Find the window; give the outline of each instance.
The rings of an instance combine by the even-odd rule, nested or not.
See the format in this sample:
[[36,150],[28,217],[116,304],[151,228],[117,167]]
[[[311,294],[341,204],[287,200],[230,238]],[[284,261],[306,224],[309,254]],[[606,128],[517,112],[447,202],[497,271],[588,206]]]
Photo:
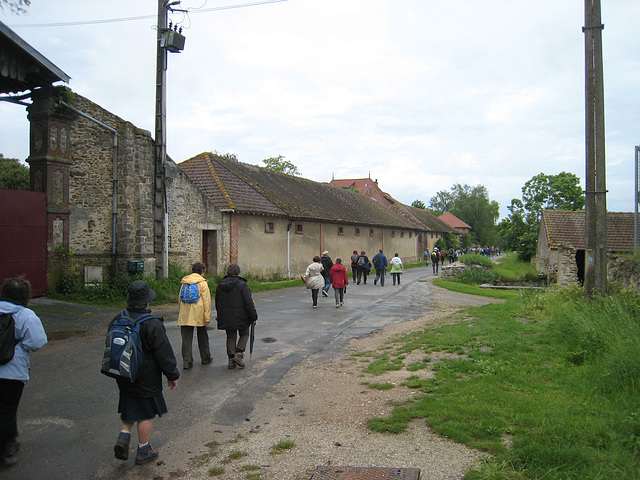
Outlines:
[[338,235],[344,235],[344,228],[343,226],[339,226],[338,229]]
[[304,232],[303,228],[303,224],[301,223],[296,223],[295,232],[297,234],[303,234]]
[[412,232],[409,232],[409,238],[412,238]]
[[265,233],[274,233],[275,231],[275,225],[273,221],[266,221],[265,224]]
[[360,236],[360,229],[359,227],[355,227],[355,234],[356,236]]
[[369,234],[370,237],[373,237],[374,235],[374,229],[370,229]]
[[396,231],[394,230],[391,231],[391,236],[394,237],[396,236]]

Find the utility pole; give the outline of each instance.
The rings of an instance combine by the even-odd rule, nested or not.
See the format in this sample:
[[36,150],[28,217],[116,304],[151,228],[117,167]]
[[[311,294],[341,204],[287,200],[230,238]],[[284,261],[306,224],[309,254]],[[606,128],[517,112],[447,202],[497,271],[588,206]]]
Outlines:
[[639,254],[640,228],[639,207],[640,203],[640,146],[635,146],[635,155],[634,159],[635,169],[635,185],[634,202],[635,206],[634,208],[635,212],[634,221],[634,252],[637,256],[638,252]]
[[156,258],[157,271],[164,280],[168,277],[168,209],[165,176],[166,148],[166,77],[168,52],[180,52],[184,47],[184,37],[176,31],[169,28],[168,23],[168,13],[174,5],[179,5],[180,1],[158,0],[157,41],[156,86],[155,135],[154,202],[153,206],[154,218],[154,251]]
[[585,0],[585,25],[583,29],[585,36],[585,92],[586,136],[585,245],[585,271],[584,288],[586,297],[596,294],[605,295],[607,288],[607,244],[606,179],[604,109],[603,65],[602,54],[602,29],[600,0]]

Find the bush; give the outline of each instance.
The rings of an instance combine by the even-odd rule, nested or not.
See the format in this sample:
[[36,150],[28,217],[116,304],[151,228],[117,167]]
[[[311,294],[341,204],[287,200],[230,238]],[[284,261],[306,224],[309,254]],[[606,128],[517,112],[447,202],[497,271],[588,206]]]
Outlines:
[[464,270],[458,277],[459,281],[469,284],[480,284],[491,283],[495,281],[496,275],[492,271],[481,268],[475,268]]
[[494,264],[490,259],[483,255],[471,253],[460,256],[459,260],[463,263],[467,265],[478,265],[490,268],[492,268]]

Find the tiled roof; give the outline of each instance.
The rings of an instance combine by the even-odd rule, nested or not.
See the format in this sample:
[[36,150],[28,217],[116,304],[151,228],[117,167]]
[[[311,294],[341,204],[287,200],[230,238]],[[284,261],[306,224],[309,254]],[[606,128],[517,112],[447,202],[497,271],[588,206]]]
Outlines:
[[353,187],[363,194],[376,202],[380,205],[403,217],[414,224],[416,229],[437,232],[447,232],[458,233],[451,227],[444,222],[439,220],[427,210],[405,205],[395,199],[390,195],[379,188],[378,182],[369,178],[364,179],[350,179],[332,180],[330,184],[345,189]]
[[203,153],[178,165],[201,191],[211,199],[218,208],[232,209],[239,213],[283,216],[295,219],[302,219],[361,225],[372,225],[397,228],[416,229],[416,225],[373,202],[362,194],[323,183],[315,182],[301,177],[284,174],[261,167],[240,162],[210,153]]
[[[546,210],[542,211],[541,226],[544,226],[548,242],[551,247],[556,247],[565,242],[578,250],[585,250],[585,212]],[[634,250],[634,214],[622,212],[607,212],[607,250],[614,252],[629,252]]]
[[425,226],[427,231],[440,232],[448,233],[449,232],[459,234],[454,228],[447,224],[427,210],[402,204],[403,207],[420,221]]
[[454,228],[461,229],[467,229],[471,230],[473,228],[461,220],[454,215],[449,212],[445,212],[437,218]]

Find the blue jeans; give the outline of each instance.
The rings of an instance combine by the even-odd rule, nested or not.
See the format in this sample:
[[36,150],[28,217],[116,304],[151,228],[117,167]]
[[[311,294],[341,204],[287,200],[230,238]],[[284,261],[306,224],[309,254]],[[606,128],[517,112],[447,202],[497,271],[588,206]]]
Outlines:
[[325,277],[324,279],[325,281],[325,285],[322,289],[323,291],[328,292],[332,285],[331,284],[329,277]]

